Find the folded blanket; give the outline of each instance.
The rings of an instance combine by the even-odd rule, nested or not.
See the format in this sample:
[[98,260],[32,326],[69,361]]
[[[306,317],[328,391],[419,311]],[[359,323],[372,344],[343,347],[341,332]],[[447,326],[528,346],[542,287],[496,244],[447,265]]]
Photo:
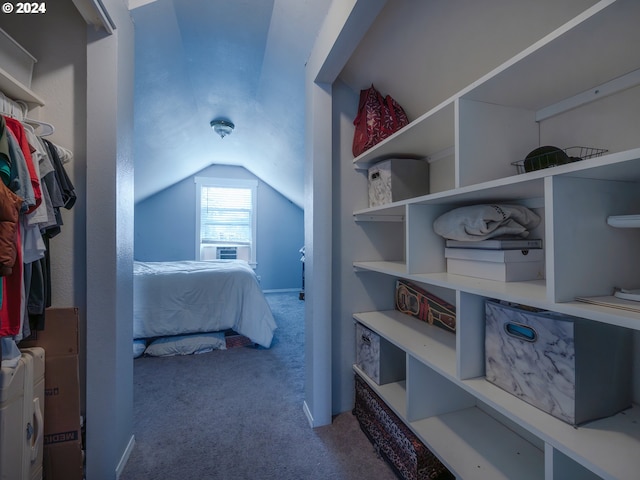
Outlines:
[[528,208],[517,205],[506,205],[489,204],[462,207],[452,210],[442,215],[435,220],[433,226],[436,233],[447,239],[474,241],[478,241],[505,235],[527,237],[530,229],[534,228],[540,223],[540,217]]

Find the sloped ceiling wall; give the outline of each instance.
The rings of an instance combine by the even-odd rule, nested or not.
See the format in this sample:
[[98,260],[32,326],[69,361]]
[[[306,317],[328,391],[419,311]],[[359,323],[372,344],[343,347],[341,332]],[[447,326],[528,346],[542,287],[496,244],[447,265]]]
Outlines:
[[[240,165],[246,168],[299,206],[303,205],[304,133],[304,67],[317,33],[327,12],[330,0],[137,0],[130,3],[136,33],[135,128],[135,200],[140,201],[212,164]],[[210,128],[210,120],[223,117],[237,126],[232,134],[222,139]]]

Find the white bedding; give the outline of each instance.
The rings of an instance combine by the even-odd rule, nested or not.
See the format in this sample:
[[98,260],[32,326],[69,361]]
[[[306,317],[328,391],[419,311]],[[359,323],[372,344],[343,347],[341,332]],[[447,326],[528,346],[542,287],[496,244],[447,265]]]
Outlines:
[[258,283],[254,271],[246,262],[238,260],[217,260],[212,261],[134,262],[134,339],[204,332],[213,332],[232,329],[264,347],[270,347],[274,332],[277,327],[270,308]]

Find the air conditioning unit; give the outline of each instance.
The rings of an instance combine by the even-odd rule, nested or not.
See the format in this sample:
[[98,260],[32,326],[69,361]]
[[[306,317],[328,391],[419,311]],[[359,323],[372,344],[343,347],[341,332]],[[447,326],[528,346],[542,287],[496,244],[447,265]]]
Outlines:
[[237,259],[237,247],[218,246],[216,249],[216,259]]
[[243,260],[250,263],[251,257],[251,246],[247,245],[228,245],[202,244],[200,247],[200,260],[205,261],[209,260],[230,259],[234,259]]

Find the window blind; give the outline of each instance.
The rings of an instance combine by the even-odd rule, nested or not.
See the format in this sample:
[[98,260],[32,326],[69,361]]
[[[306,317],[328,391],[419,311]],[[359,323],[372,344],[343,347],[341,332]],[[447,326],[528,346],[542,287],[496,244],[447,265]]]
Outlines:
[[252,244],[252,189],[248,188],[204,186],[201,189],[201,243],[210,243],[230,242],[244,244]]

